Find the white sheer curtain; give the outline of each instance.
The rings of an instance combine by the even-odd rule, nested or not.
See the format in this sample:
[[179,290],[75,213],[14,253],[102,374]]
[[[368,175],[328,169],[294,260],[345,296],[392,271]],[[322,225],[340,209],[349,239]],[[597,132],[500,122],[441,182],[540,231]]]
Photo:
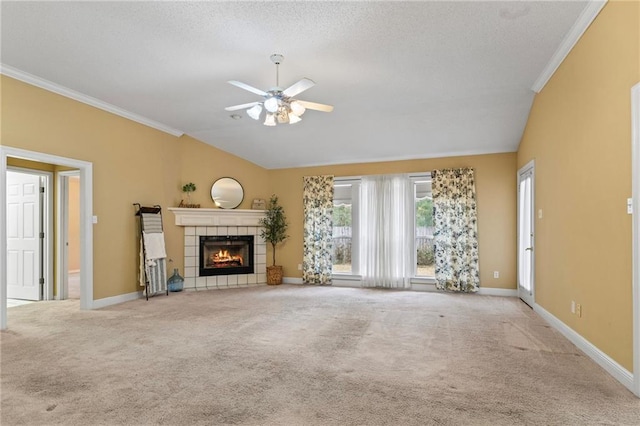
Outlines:
[[412,243],[410,239],[413,225],[414,209],[412,185],[407,175],[379,175],[363,177],[361,182],[360,201],[360,270],[362,277],[362,285],[366,287],[407,288],[411,285],[409,281],[413,264]]

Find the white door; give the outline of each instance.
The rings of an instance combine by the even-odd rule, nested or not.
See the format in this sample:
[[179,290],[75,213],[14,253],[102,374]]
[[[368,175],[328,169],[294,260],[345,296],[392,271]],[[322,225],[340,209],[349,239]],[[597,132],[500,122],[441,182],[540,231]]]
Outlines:
[[534,300],[534,189],[534,163],[532,161],[518,171],[518,295],[524,302],[533,308]]
[[40,300],[41,256],[41,241],[40,237],[41,221],[40,176],[11,171],[7,171],[7,297],[11,298],[31,300]]

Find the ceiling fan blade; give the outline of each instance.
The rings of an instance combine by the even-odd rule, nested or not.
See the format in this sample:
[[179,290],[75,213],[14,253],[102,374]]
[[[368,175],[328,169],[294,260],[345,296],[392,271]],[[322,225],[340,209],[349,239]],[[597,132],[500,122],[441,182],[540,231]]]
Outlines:
[[314,86],[315,82],[307,78],[304,78],[299,81],[286,89],[282,92],[285,96],[289,97],[293,97],[302,92]]
[[252,107],[261,103],[262,102],[252,102],[250,103],[243,104],[227,107],[224,109],[227,111],[235,111]]
[[307,109],[315,110],[325,112],[329,112],[333,111],[334,107],[331,105],[317,103],[299,100],[296,101],[301,104]]
[[230,80],[232,81],[228,81],[228,83],[243,89],[261,96],[268,96],[268,94],[264,91],[238,81]]

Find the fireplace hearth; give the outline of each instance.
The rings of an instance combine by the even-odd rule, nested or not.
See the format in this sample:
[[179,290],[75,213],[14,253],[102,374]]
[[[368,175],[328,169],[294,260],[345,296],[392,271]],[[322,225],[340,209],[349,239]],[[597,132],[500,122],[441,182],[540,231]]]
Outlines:
[[229,275],[242,274],[254,274],[254,235],[199,236],[199,238],[199,276]]

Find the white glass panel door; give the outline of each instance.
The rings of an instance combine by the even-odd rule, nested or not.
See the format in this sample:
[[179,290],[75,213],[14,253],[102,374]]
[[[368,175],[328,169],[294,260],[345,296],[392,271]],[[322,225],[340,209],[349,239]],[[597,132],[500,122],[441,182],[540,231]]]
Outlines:
[[534,300],[534,185],[534,168],[533,161],[521,169],[518,174],[518,295],[528,305],[533,306]]

